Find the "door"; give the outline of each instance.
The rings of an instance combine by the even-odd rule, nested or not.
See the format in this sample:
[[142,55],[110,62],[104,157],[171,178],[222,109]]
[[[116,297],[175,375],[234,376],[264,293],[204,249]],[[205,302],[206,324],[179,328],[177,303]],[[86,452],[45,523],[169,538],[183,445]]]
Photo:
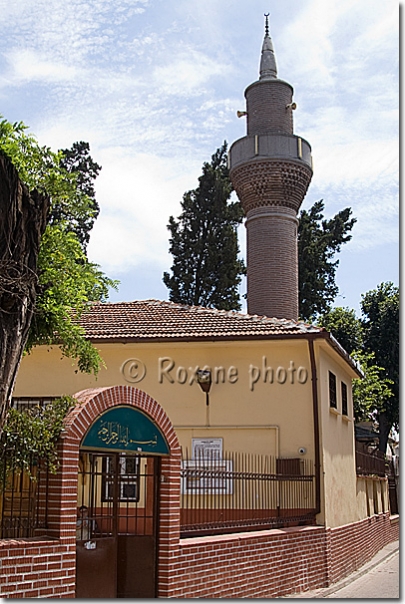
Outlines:
[[77,538],[77,563],[76,598],[152,598],[156,596],[158,482],[160,462],[158,457],[121,453],[86,452],[80,453],[78,501]]

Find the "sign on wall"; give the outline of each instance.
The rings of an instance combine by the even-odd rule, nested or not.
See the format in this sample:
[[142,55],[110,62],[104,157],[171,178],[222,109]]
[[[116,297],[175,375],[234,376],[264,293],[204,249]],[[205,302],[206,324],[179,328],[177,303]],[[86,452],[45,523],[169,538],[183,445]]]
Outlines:
[[192,438],[192,458],[193,460],[202,458],[210,460],[213,459],[217,459],[222,460],[223,456],[223,438]]
[[232,461],[223,459],[223,438],[192,438],[192,460],[183,460],[182,467],[182,493],[192,495],[206,494],[219,495],[230,495],[233,491],[233,481],[231,476],[232,468]]
[[118,406],[109,409],[97,418],[91,426],[83,439],[80,448],[90,450],[106,450],[118,452],[124,452],[129,451],[133,452],[166,455],[170,453],[166,440],[157,425],[145,414],[141,410],[128,406]]

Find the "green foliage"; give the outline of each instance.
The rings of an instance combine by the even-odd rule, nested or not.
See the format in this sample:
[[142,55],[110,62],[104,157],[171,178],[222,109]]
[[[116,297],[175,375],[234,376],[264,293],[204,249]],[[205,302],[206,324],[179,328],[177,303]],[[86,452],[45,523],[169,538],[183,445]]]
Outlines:
[[355,360],[358,361],[364,374],[364,379],[353,379],[353,400],[354,412],[356,421],[366,421],[378,419],[378,414],[385,411],[393,394],[391,389],[393,382],[384,376],[385,369],[375,364],[375,357],[374,353],[367,353],[356,351],[352,355]]
[[388,438],[391,428],[399,429],[399,288],[388,282],[381,284],[375,289],[363,294],[361,303],[362,317],[358,320],[354,310],[336,307],[318,319],[318,323],[330,331],[348,352],[359,361],[365,376],[363,380],[353,380],[353,397],[356,421],[371,420],[379,422],[379,449],[385,453]]
[[71,230],[75,233],[83,248],[86,249],[90,236],[89,234],[99,213],[100,209],[95,197],[94,182],[102,168],[94,161],[90,155],[90,147],[87,142],[82,141],[74,143],[70,149],[61,150],[62,155],[60,165],[65,170],[76,177],[76,186],[81,195],[87,196],[89,203],[89,210],[78,217],[71,214],[70,206],[54,205],[50,213],[50,223],[54,223],[67,222],[70,226]]
[[375,289],[368,292],[362,296],[361,308],[363,313],[364,347],[367,352],[374,352],[376,361],[384,369],[383,374],[385,378],[391,380],[392,384],[391,388],[393,395],[386,403],[383,410],[379,410],[380,438],[380,449],[385,451],[386,443],[391,427],[398,429],[399,425],[399,288],[391,282],[382,283]]
[[170,300],[180,303],[230,310],[240,308],[238,286],[246,269],[243,261],[238,258],[237,226],[242,222],[243,212],[239,202],[228,202],[232,191],[227,164],[227,147],[225,142],[212,157],[211,163],[204,163],[198,187],[184,194],[182,204],[182,212],[177,221],[170,216],[168,228],[171,234],[170,243],[170,252],[173,257],[172,274],[164,272],[163,281],[170,291]]
[[62,166],[63,155],[62,151],[55,153],[48,147],[39,145],[35,137],[27,132],[28,128],[23,122],[11,123],[4,119],[0,121],[0,147],[8,156],[17,170],[20,178],[27,186],[30,191],[35,189],[50,196],[51,206],[51,215],[56,212],[65,217],[64,226],[74,231],[77,225],[87,217],[96,215],[90,197],[79,188],[76,172],[70,172]]
[[[90,263],[86,256],[84,244],[88,239],[88,231],[82,230],[91,226],[99,210],[90,195],[93,191],[91,185],[100,167],[90,159],[86,143],[77,143],[77,147],[73,146],[72,156],[61,151],[55,153],[49,148],[40,146],[33,135],[27,133],[27,127],[21,122],[13,124],[3,119],[0,123],[0,147],[10,158],[17,170],[21,179],[31,190],[36,189],[49,195],[51,200],[51,210],[50,221],[42,238],[38,261],[39,284],[35,310],[28,339],[27,351],[37,344],[60,344],[63,355],[76,359],[80,371],[97,373],[102,362],[98,352],[84,337],[84,333],[78,325],[78,320],[90,302],[103,301],[107,298],[109,288],[117,288],[117,283],[104,275],[96,264]],[[84,173],[87,164],[91,171],[86,180]],[[77,236],[82,231],[82,239]]]
[[356,421],[364,421],[377,420],[380,413],[384,411],[393,395],[392,390],[393,381],[386,378],[385,369],[375,362],[375,352],[366,352],[364,348],[364,329],[363,322],[356,315],[354,309],[336,307],[323,316],[319,317],[318,324],[329,330],[347,352],[359,363],[364,375],[364,379],[353,379],[353,398],[354,412]]
[[[2,449],[6,449],[11,453],[2,459],[7,465],[6,470],[23,471],[30,475],[32,459],[45,461],[50,471],[56,473],[58,466],[58,460],[56,447],[59,436],[63,428],[63,421],[67,414],[77,403],[75,399],[66,396],[48,403],[44,406],[38,405],[26,410],[10,409],[4,426],[0,441]],[[4,471],[0,475],[5,476]]]
[[66,232],[57,225],[48,225],[43,237],[38,261],[40,279],[43,289],[37,299],[36,310],[32,320],[26,348],[28,353],[34,345],[59,343],[64,356],[76,359],[80,371],[97,373],[102,362],[97,350],[84,336],[84,332],[78,323],[80,316],[87,308],[89,301],[99,300],[103,301],[108,295],[108,289],[116,284],[100,272],[97,265],[88,262],[80,244],[73,232]]
[[337,340],[349,354],[357,350],[361,350],[363,343],[363,330],[361,321],[357,318],[354,310],[347,307],[335,307],[329,311],[324,315],[319,317],[318,321],[318,325],[326,328]]
[[338,292],[338,287],[334,280],[339,260],[332,261],[336,253],[340,251],[341,245],[349,241],[352,236],[350,232],[356,222],[356,218],[351,218],[352,208],[347,208],[341,211],[329,220],[323,220],[324,203],[321,199],[313,205],[308,211],[302,210],[299,217],[298,236],[299,282],[299,315],[302,320],[311,321],[317,315],[326,313],[329,309]]

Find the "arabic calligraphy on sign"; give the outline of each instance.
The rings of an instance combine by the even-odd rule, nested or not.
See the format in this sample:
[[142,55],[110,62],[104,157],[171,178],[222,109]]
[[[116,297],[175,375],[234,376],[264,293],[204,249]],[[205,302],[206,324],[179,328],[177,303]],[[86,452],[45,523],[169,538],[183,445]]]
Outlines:
[[157,435],[154,435],[152,439],[144,441],[133,439],[131,437],[129,427],[121,424],[115,421],[100,421],[100,427],[97,433],[98,438],[106,445],[117,445],[124,448],[133,445],[157,445]]

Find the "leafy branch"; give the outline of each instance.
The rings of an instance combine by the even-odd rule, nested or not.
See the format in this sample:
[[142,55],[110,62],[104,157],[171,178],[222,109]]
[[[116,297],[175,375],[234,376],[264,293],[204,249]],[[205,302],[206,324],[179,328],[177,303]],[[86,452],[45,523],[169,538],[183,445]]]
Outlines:
[[31,478],[35,478],[32,474],[32,461],[40,462],[44,461],[51,473],[56,473],[59,463],[57,452],[57,441],[63,429],[64,419],[71,409],[75,407],[77,402],[73,397],[65,396],[54,400],[44,405],[37,405],[28,409],[22,410],[11,408],[8,413],[0,440],[1,452],[0,463],[1,475],[4,479],[10,472],[24,472]]

